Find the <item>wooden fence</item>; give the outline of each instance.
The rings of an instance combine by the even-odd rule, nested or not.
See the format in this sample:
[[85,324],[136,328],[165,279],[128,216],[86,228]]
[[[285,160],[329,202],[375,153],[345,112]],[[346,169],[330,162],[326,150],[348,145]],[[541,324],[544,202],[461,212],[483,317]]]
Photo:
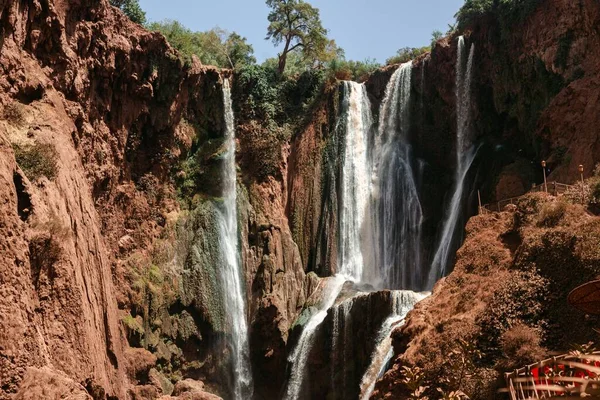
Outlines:
[[600,351],[589,354],[569,354],[551,358],[505,374],[506,382],[508,387],[499,391],[509,394],[511,400],[550,399],[563,399],[600,396]]
[[562,194],[566,192],[566,191],[573,186],[565,184],[556,182],[548,182],[547,184],[533,185],[530,191],[520,196],[504,199],[497,202],[484,205],[481,208],[480,213],[491,212],[501,212],[507,205],[511,204],[515,204],[517,200],[518,200],[530,193],[537,192],[547,192],[552,195],[557,196]]

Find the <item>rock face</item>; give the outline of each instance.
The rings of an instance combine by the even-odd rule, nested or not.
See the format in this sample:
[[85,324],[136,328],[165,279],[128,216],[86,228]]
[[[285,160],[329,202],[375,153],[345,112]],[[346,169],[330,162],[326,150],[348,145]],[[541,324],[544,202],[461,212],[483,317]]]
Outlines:
[[[52,366],[75,381],[101,387],[108,395],[126,398],[127,389],[138,382],[125,376],[126,364],[124,349],[127,345],[118,309],[135,310],[135,292],[130,271],[132,262],[154,254],[156,241],[164,232],[171,212],[178,210],[170,175],[176,159],[191,143],[190,121],[202,125],[202,135],[220,134],[222,121],[219,72],[197,66],[184,66],[160,35],[143,30],[105,2],[50,2],[43,0],[20,4],[10,1],[0,3],[3,27],[0,43],[0,100],[3,118],[0,124],[0,173],[2,184],[0,283],[0,399],[16,393],[28,367]],[[36,379],[26,382],[30,390]]]
[[[230,72],[181,61],[162,36],[132,23],[105,0],[0,2],[0,330],[0,399],[69,395],[75,398],[215,398],[208,391],[227,397],[232,376],[228,335],[216,277],[223,261],[218,258],[216,220],[222,189],[218,176],[223,156],[222,79],[237,77]],[[578,177],[576,166],[582,163],[588,172],[600,161],[597,132],[600,94],[599,45],[600,5],[593,0],[549,0],[505,35],[494,16],[476,21],[466,33],[468,44],[476,43],[471,134],[480,152],[470,179],[487,201],[520,194],[541,177],[537,162],[547,158],[552,179],[570,182]],[[579,315],[564,319],[563,291],[596,274],[595,220],[570,205],[556,222],[540,220],[548,199],[535,198],[519,205],[516,212],[474,218],[468,227],[468,240],[459,255],[455,273],[439,284],[433,297],[417,308],[406,328],[396,333],[396,362],[378,386],[375,397],[406,394],[399,383],[401,365],[421,366],[431,380],[446,361],[439,358],[457,347],[456,336],[475,344],[485,353],[473,373],[485,387],[469,382],[471,394],[491,389],[495,368],[510,360],[498,338],[526,332],[549,350],[586,337],[585,330],[566,331]],[[277,398],[285,382],[287,357],[297,330],[292,329],[319,278],[334,274],[337,261],[338,176],[340,168],[336,130],[340,94],[335,84],[328,84],[298,128],[275,149],[276,169],[267,173],[250,164],[246,146],[254,141],[260,122],[239,114],[238,187],[241,255],[246,286],[252,363],[257,398]],[[455,89],[456,39],[446,38],[438,42],[431,53],[416,60],[413,67],[410,140],[423,166],[422,194],[426,248],[433,243],[452,183],[455,139]],[[357,328],[347,354],[343,375],[329,373],[333,309],[325,321],[311,357],[311,396],[354,397],[358,386],[335,394],[332,388],[357,379],[368,360],[375,331],[387,312],[385,291],[352,300],[347,319]],[[394,65],[376,72],[366,82],[375,120]],[[527,301],[527,310],[499,311],[494,320],[484,318],[483,309],[513,299],[516,292]],[[575,277],[558,274],[564,262],[581,273]],[[472,191],[469,205],[472,213],[476,201]],[[363,326],[357,322],[368,317],[374,322]]]
[[349,288],[350,292],[345,295],[343,291],[335,305],[330,309],[326,318],[319,327],[308,359],[306,373],[307,379],[304,385],[303,398],[352,399],[359,398],[361,380],[370,363],[372,354],[377,342],[377,335],[383,323],[391,313],[392,296],[390,291],[366,293],[357,293]]
[[[394,332],[394,349],[397,356],[392,367],[378,383],[372,398],[407,395],[407,386],[401,383],[405,376],[402,366],[419,368],[424,375],[421,385],[430,387],[432,397],[436,386],[448,391],[460,389],[474,399],[491,399],[502,383],[500,373],[540,360],[553,351],[568,351],[573,343],[585,343],[593,338],[597,318],[583,315],[567,304],[567,296],[570,290],[600,275],[597,247],[600,218],[588,215],[581,205],[573,205],[544,194],[536,194],[519,201],[513,210],[473,217],[467,226],[467,239],[458,253],[455,271],[436,286],[432,296],[421,303],[410,313],[406,326]],[[464,371],[466,378],[459,380],[459,371]]]

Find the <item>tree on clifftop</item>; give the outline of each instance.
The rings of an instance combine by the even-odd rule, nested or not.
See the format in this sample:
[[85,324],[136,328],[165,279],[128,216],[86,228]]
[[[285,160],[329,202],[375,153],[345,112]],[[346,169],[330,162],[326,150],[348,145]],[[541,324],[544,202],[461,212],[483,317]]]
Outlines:
[[284,73],[288,54],[297,49],[301,51],[304,59],[308,61],[318,61],[329,53],[328,48],[331,42],[327,39],[327,31],[322,25],[318,9],[301,0],[267,0],[266,4],[271,8],[268,18],[270,22],[266,39],[271,40],[277,46],[284,42],[284,48],[279,55],[278,70],[280,74]]
[[115,7],[121,9],[126,16],[134,22],[142,25],[146,23],[146,13],[142,9],[139,3],[139,0],[110,0],[110,4]]

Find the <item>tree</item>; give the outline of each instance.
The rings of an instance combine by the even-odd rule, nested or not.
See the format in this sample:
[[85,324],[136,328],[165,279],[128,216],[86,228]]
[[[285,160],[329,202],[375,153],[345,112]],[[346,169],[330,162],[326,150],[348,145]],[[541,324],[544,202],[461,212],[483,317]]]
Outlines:
[[134,22],[144,25],[146,22],[146,13],[142,9],[139,3],[139,0],[110,0],[111,5],[118,8],[122,10],[124,14],[128,17]]
[[242,37],[235,32],[231,33],[217,27],[205,32],[194,32],[187,28],[177,21],[166,20],[162,22],[157,22],[151,23],[147,28],[162,33],[173,47],[178,50],[186,61],[190,61],[193,55],[197,56],[204,65],[213,65],[225,68],[239,68],[244,65],[256,63],[256,61],[253,55],[253,47],[246,42],[246,38]]
[[277,46],[283,43],[284,47],[279,55],[278,70],[280,74],[284,73],[288,54],[297,49],[302,51],[303,58],[307,61],[317,61],[324,56],[330,43],[327,37],[327,31],[322,25],[318,9],[301,0],[267,0],[266,4],[272,9],[267,18],[270,22],[266,39],[271,41]]
[[247,43],[247,39],[234,32],[233,31],[224,42],[224,50],[231,68],[239,68],[244,65],[248,65],[256,63],[256,58],[253,56],[254,52],[252,45]]

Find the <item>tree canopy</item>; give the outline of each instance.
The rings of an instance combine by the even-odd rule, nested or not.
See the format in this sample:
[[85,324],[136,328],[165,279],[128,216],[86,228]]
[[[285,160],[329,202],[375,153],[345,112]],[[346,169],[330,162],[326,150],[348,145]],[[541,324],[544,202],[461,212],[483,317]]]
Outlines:
[[139,3],[139,0],[110,0],[110,4],[122,10],[124,14],[128,17],[134,22],[144,25],[146,22],[146,13],[142,9]]
[[253,49],[251,45],[247,43],[246,39],[235,32],[231,33],[219,28],[214,28],[205,32],[194,32],[187,28],[177,21],[166,20],[162,22],[155,22],[148,25],[148,29],[161,32],[167,39],[170,44],[181,53],[188,62],[194,54],[204,64],[227,68],[238,68],[244,65],[256,63],[256,60],[253,55]]
[[335,58],[336,48],[335,43],[327,39],[327,31],[322,25],[318,9],[301,0],[267,0],[265,4],[272,9],[268,16],[269,23],[266,40],[271,40],[277,46],[283,43],[284,47],[278,58],[278,70],[280,74],[284,72],[289,52],[297,50],[301,51],[302,56],[306,62],[326,62]]

